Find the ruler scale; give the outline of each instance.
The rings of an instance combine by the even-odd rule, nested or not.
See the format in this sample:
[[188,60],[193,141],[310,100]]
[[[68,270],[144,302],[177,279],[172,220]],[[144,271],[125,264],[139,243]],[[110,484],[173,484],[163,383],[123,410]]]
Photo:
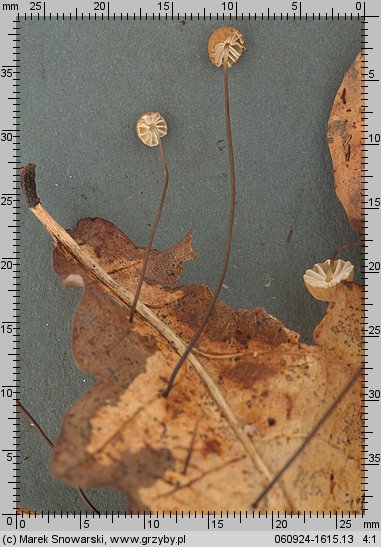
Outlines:
[[[0,473],[2,489],[1,516],[4,533],[25,530],[29,532],[77,530],[98,533],[108,530],[115,532],[126,530],[154,533],[172,532],[178,534],[189,531],[253,532],[256,541],[266,541],[261,533],[279,534],[279,544],[283,533],[317,534],[314,543],[347,543],[350,534],[361,543],[375,543],[376,533],[379,528],[378,511],[381,501],[381,441],[378,420],[381,397],[381,374],[377,369],[381,332],[380,305],[380,283],[381,245],[377,237],[381,229],[381,198],[377,184],[381,166],[379,150],[381,125],[379,102],[381,73],[379,25],[380,8],[376,1],[326,2],[270,2],[270,6],[260,4],[246,7],[243,2],[195,2],[190,6],[183,2],[143,2],[140,7],[134,6],[127,12],[123,1],[81,2],[81,8],[73,2],[25,2],[0,4],[1,17],[0,26],[3,38],[0,56],[1,72],[0,86],[1,114],[0,118],[1,130],[0,154],[3,171],[0,199],[1,257],[1,312],[0,323],[1,379],[0,416],[2,435]],[[18,176],[20,152],[20,69],[20,21],[31,21],[49,25],[53,21],[83,22],[91,20],[103,24],[111,24],[115,21],[175,20],[194,21],[213,19],[226,23],[246,19],[257,21],[315,21],[330,20],[361,21],[361,46],[364,54],[362,103],[363,107],[363,134],[362,155],[364,228],[362,277],[365,289],[364,312],[363,385],[364,389],[362,482],[363,486],[363,512],[354,514],[305,512],[294,514],[248,512],[191,514],[186,512],[167,515],[156,513],[133,515],[127,512],[110,512],[100,517],[85,510],[72,514],[56,511],[40,514],[16,514],[15,507],[19,500],[19,465],[20,439],[15,400],[19,397],[20,328],[22,324],[22,303],[20,299],[20,196],[18,186]],[[321,539],[323,532],[330,535],[328,540]]]

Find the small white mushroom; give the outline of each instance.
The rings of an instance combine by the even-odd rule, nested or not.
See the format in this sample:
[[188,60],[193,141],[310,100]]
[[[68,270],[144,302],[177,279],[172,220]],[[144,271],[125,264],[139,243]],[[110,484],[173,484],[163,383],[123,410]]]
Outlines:
[[140,140],[146,145],[150,147],[154,147],[159,145],[159,138],[162,138],[167,135],[167,125],[165,119],[157,112],[147,112],[139,118],[136,124],[136,132]]
[[229,69],[239,58],[244,50],[244,39],[241,32],[231,27],[223,27],[213,32],[208,41],[208,52],[211,62],[218,67],[223,66],[224,92],[224,103],[226,126],[226,141],[228,154],[230,177],[230,204],[229,217],[223,264],[219,277],[216,288],[206,310],[203,318],[197,329],[173,370],[166,387],[163,392],[164,398],[168,396],[174,384],[177,375],[183,365],[191,352],[196,345],[203,331],[207,325],[211,314],[221,291],[224,285],[225,276],[228,268],[232,239],[235,211],[236,189],[236,184],[230,114],[229,103],[229,84],[228,79]]
[[134,299],[130,311],[129,321],[132,322],[135,314],[136,308],[144,280],[145,273],[148,265],[148,261],[154,239],[159,223],[168,187],[169,175],[166,156],[162,142],[162,138],[167,135],[168,128],[165,119],[157,112],[147,112],[140,117],[136,124],[136,133],[140,140],[146,145],[150,147],[154,147],[159,146],[160,153],[163,165],[164,177],[164,181],[163,188],[159,205],[151,230],[144,254],[142,268],[135,292]]
[[307,270],[303,277],[306,287],[313,297],[322,301],[329,301],[333,300],[337,285],[344,281],[353,281],[354,277],[354,265],[349,261],[345,261],[341,259],[335,260],[328,259],[324,262],[315,264],[312,268]]
[[208,41],[208,54],[210,59],[213,64],[219,67],[224,63],[225,48],[228,48],[227,65],[229,69],[239,58],[245,49],[244,44],[244,39],[242,33],[233,27],[222,27],[213,32]]

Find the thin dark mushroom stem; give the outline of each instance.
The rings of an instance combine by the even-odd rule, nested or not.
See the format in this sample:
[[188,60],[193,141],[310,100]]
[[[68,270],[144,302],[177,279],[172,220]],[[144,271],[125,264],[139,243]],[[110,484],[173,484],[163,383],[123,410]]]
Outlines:
[[231,127],[229,101],[228,76],[229,67],[228,66],[229,46],[225,46],[224,65],[224,88],[226,128],[227,144],[231,184],[230,185],[231,193],[229,218],[226,243],[224,259],[222,268],[216,289],[208,306],[203,319],[196,332],[189,343],[186,349],[174,369],[171,375],[167,386],[163,392],[164,398],[168,396],[174,384],[176,377],[182,366],[193,349],[207,324],[214,307],[222,288],[228,266],[231,248],[235,210],[236,188],[235,171],[233,149]]
[[337,257],[339,253],[341,253],[343,250],[357,246],[362,245],[362,240],[351,243],[345,244],[335,249],[331,255],[329,259],[330,260],[329,267],[327,273],[327,280],[329,280],[332,278],[334,271],[334,264]]
[[185,475],[187,472],[190,462],[193,451],[196,438],[198,431],[199,425],[201,420],[201,416],[199,416],[196,421],[194,429],[192,435],[188,451],[187,456],[185,460],[182,472]]
[[251,506],[255,509],[259,504],[282,477],[283,475],[295,461],[331,415],[351,389],[356,381],[357,381],[362,372],[362,367],[360,366],[353,374],[337,397],[320,418],[299,447],[275,476],[267,486],[256,499]]
[[[19,409],[27,418],[36,429],[42,437],[51,448],[54,448],[54,444],[39,424],[22,404],[19,400],[16,399],[16,403]],[[100,512],[92,503],[81,488],[75,487],[80,497],[90,510],[98,515],[102,514]]]
[[157,130],[156,134],[158,138],[160,153],[163,165],[165,178],[161,197],[158,209],[156,215],[146,247],[143,262],[142,268],[130,312],[129,321],[132,322],[133,320],[144,279],[148,263],[150,253],[161,215],[167,191],[169,178],[169,173],[167,163],[166,155],[163,147],[162,140]]
[[54,444],[41,427],[38,423],[31,415],[21,403],[19,400],[16,400],[16,403],[19,408],[25,415],[31,423],[38,431],[40,434],[49,445],[52,448],[54,448]]

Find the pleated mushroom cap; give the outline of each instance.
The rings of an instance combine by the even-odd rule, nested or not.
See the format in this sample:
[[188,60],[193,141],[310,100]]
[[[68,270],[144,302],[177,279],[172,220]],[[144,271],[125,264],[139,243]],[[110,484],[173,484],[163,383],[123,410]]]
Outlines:
[[142,142],[146,145],[150,147],[156,147],[159,143],[159,137],[162,138],[167,135],[167,125],[165,119],[157,112],[147,112],[141,116],[138,120],[136,124],[136,131],[137,135]]
[[312,268],[307,270],[303,277],[306,287],[313,297],[322,301],[332,301],[336,290],[336,286],[342,281],[354,281],[354,266],[350,261],[338,260],[334,261],[333,268],[334,269],[330,270],[330,259],[328,259],[324,262],[315,264]]
[[225,46],[228,45],[229,47],[228,59],[227,64],[229,68],[234,64],[235,64],[245,49],[244,44],[244,38],[241,32],[232,27],[222,27],[213,32],[208,41],[208,54],[211,61],[215,66],[219,67],[222,65],[224,60]]

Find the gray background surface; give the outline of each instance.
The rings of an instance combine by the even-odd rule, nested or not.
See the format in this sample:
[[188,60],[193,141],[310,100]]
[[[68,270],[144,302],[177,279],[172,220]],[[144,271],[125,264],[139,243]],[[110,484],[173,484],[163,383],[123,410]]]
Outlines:
[[[157,248],[174,244],[192,227],[199,258],[186,266],[182,281],[205,283],[214,288],[223,256],[229,198],[229,185],[224,121],[222,72],[211,65],[206,53],[207,38],[218,25],[215,21],[73,22],[30,21],[21,23],[21,163],[36,162],[40,197],[46,207],[64,227],[73,227],[79,218],[101,216],[111,220],[141,246],[145,244],[158,203],[162,184],[162,171],[158,151],[143,146],[134,134],[135,119],[148,110],[160,110],[169,124],[169,133],[165,140],[171,177],[168,197],[156,241]],[[222,298],[236,309],[263,306],[287,325],[301,333],[304,341],[312,341],[311,332],[326,308],[312,299],[303,286],[302,273],[316,262],[327,258],[338,245],[357,240],[333,191],[332,167],[326,140],[326,125],[332,102],[343,75],[360,49],[360,21],[243,21],[236,25],[244,34],[248,51],[230,72],[231,110],[237,177],[237,208],[232,257]],[[63,290],[51,268],[51,241],[41,226],[23,206],[21,216],[21,305],[21,400],[53,439],[58,435],[62,415],[93,380],[77,370],[70,353],[71,320],[80,294],[79,290]],[[55,482],[48,474],[49,450],[37,433],[22,420],[21,505],[38,510],[84,510],[84,506],[74,490]],[[126,497],[114,491],[93,491],[90,497],[100,509],[126,509]],[[359,252],[352,249],[344,254],[356,262],[359,272]]]

